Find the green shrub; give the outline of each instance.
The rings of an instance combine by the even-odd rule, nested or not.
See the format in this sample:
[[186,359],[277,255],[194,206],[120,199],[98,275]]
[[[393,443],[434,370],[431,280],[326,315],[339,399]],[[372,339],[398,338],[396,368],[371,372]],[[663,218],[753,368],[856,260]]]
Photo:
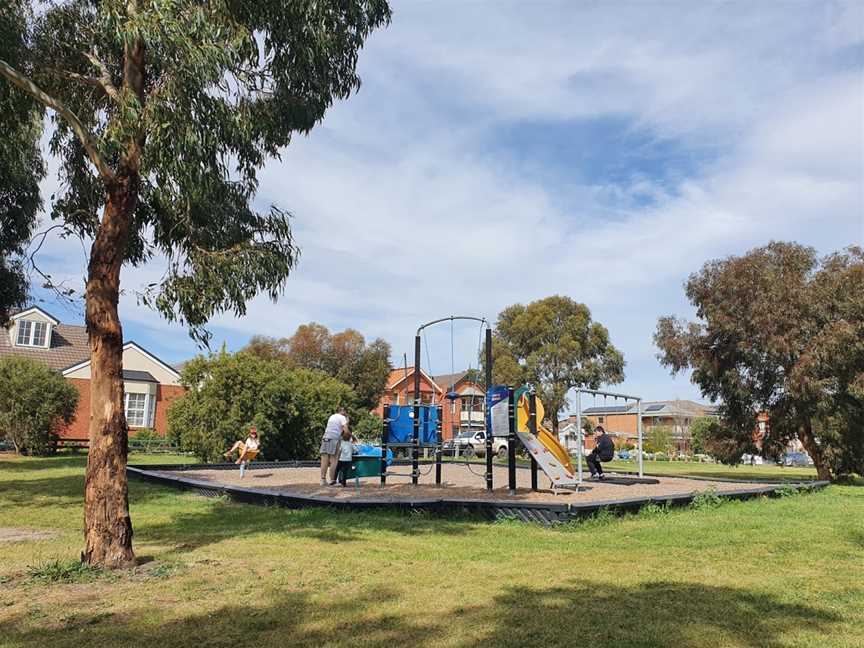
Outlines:
[[696,510],[712,509],[721,505],[723,501],[714,487],[709,487],[709,488],[696,494],[691,502],[690,507]]
[[77,389],[57,373],[31,359],[13,356],[0,360],[0,435],[12,444],[17,452],[36,455],[50,454],[55,450],[58,430],[64,425],[68,425],[74,418],[79,396]]
[[310,459],[316,456],[327,420],[341,405],[351,409],[357,400],[351,388],[320,371],[309,369],[290,369],[279,360],[269,360],[247,353],[230,354],[223,353],[196,358],[184,367],[182,379],[189,391],[174,403],[168,414],[170,440],[204,461],[216,461],[235,441],[244,439],[251,423],[257,427],[261,441],[261,456],[269,460]]
[[350,427],[354,435],[361,441],[373,443],[380,442],[382,434],[382,420],[374,414],[360,410],[362,411],[350,414]]

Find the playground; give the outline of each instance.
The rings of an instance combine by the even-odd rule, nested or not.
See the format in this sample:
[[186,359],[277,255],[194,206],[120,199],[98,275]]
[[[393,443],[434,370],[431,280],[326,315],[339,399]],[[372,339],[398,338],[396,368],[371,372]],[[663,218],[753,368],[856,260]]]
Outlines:
[[[471,316],[450,316],[422,324],[415,334],[415,367],[420,367],[425,328],[445,323],[450,325],[452,355],[455,321],[480,322],[480,341],[485,337],[485,430],[485,465],[443,460],[442,424],[445,404],[421,401],[420,372],[415,370],[413,404],[384,404],[380,444],[354,444],[346,486],[326,485],[316,463],[299,461],[256,463],[257,443],[251,455],[241,454],[236,470],[233,464],[189,466],[130,466],[131,476],[205,495],[223,495],[245,503],[290,506],[335,506],[343,508],[395,507],[421,511],[452,512],[469,509],[492,518],[514,517],[545,523],[563,522],[606,508],[632,510],[650,504],[688,504],[701,494],[742,499],[773,494],[793,488],[822,488],[825,482],[792,485],[717,479],[645,476],[643,462],[641,416],[638,416],[636,473],[610,473],[602,479],[585,479],[580,401],[583,393],[635,402],[639,412],[642,400],[639,396],[581,388],[577,390],[577,445],[575,457],[545,425],[545,409],[531,384],[515,387],[492,384],[492,330],[485,319]],[[496,465],[492,452],[495,440],[506,439],[506,465]],[[408,452],[411,461],[395,462],[394,450]],[[517,448],[525,453],[530,464],[522,467],[517,460]],[[445,398],[453,402],[461,397],[452,388]],[[614,455],[602,457],[608,463]]]

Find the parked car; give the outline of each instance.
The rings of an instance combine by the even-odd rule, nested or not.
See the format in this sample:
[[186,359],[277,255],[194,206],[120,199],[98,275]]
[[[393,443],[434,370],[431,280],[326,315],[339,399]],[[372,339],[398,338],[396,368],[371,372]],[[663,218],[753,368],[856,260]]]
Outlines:
[[[486,440],[485,431],[466,431],[461,433],[453,439],[446,441],[443,448],[445,454],[456,454],[457,449],[460,456],[470,457],[477,456],[484,456],[486,448]],[[493,453],[502,459],[507,458],[508,444],[506,438],[497,437],[493,437]]]
[[812,461],[806,453],[802,452],[788,452],[783,458],[782,465],[787,466],[806,466],[811,465]]

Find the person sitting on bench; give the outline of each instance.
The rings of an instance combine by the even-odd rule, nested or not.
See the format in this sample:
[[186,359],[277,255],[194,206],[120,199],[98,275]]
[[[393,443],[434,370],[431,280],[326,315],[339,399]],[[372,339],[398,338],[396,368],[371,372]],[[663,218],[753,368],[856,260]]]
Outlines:
[[604,476],[601,462],[607,462],[613,459],[615,450],[613,441],[605,432],[604,428],[599,425],[595,429],[596,436],[595,443],[595,447],[587,458],[587,462],[591,476],[602,480]]
[[257,455],[259,451],[259,443],[256,426],[250,426],[248,436],[244,442],[238,441],[223,455],[229,460],[235,451],[239,451],[239,457],[235,463],[239,465],[244,461],[254,459]]

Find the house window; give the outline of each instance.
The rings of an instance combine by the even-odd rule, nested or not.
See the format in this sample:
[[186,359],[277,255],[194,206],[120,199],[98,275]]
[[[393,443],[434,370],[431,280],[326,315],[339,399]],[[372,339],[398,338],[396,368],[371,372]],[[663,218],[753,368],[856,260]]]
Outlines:
[[18,325],[18,335],[16,344],[20,346],[30,345],[29,344],[32,331],[32,322],[24,320],[26,321],[20,321]]
[[150,427],[152,422],[152,409],[149,402],[151,400],[147,394],[139,393],[126,393],[125,406],[125,413],[128,426],[133,427]]
[[37,346],[44,347],[47,333],[47,324],[44,322],[39,322],[23,320],[18,323],[18,333],[16,343],[19,346]]
[[603,423],[604,423],[605,416],[598,416],[598,423],[602,424]]

